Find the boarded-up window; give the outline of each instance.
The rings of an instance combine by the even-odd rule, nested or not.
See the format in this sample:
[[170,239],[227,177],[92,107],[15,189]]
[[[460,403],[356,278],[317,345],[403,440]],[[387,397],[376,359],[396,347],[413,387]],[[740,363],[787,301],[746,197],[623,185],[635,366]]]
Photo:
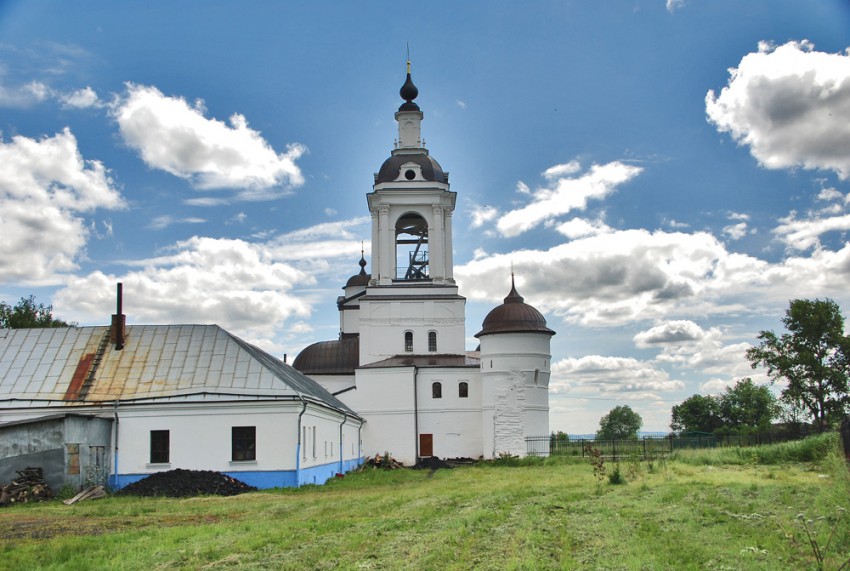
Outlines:
[[150,433],[150,463],[170,463],[170,430],[152,430]]
[[80,475],[80,466],[79,443],[66,443],[67,457],[67,475]]
[[232,461],[252,461],[256,460],[256,427],[252,426],[244,426],[240,427],[232,427]]

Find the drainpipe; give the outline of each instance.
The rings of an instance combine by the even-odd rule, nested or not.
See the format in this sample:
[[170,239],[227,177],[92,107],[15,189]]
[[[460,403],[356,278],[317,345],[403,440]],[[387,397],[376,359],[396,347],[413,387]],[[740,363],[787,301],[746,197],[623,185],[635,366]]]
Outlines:
[[343,421],[340,425],[339,434],[339,473],[344,473],[344,468],[343,455],[344,451],[343,444],[343,427],[347,420],[349,414],[344,413]]
[[296,460],[296,487],[300,487],[300,469],[301,449],[303,445],[302,440],[302,417],[307,408],[307,403],[299,392],[297,394],[302,403],[302,411],[298,414],[297,433]]
[[119,423],[118,408],[119,400],[114,400],[114,431],[113,454],[113,485],[116,490],[118,487],[118,451]]
[[418,368],[414,366],[414,374],[413,378],[414,392],[414,438],[415,462],[418,463],[419,457],[419,443],[418,420]]

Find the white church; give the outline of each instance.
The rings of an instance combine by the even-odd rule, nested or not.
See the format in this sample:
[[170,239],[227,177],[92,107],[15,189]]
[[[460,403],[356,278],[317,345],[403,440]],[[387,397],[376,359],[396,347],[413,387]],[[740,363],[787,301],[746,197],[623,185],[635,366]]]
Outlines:
[[448,176],[424,147],[421,135],[422,114],[408,65],[407,79],[399,93],[404,101],[395,115],[400,135],[391,155],[381,166],[367,199],[372,218],[372,274],[365,273],[366,261],[361,256],[359,273],[348,280],[339,299],[340,331],[338,339],[309,345],[290,365],[215,325],[125,325],[120,284],[117,310],[109,326],[0,330],[0,483],[9,481],[26,466],[42,466],[50,486],[106,483],[117,489],[157,472],[180,468],[220,471],[262,488],[322,483],[361,464],[366,457],[387,452],[408,466],[423,458],[493,458],[503,454],[526,455],[526,437],[548,435],[551,330],[540,312],[526,303],[506,277],[504,303],[490,311],[476,335],[480,349],[466,352],[465,302],[453,277],[452,220],[457,195],[449,189]]
[[361,273],[350,277],[337,301],[340,318],[339,339],[311,344],[298,355],[292,366],[324,386],[365,420],[362,432],[363,450],[369,454],[388,452],[407,465],[424,456],[494,458],[501,454],[526,455],[526,437],[548,435],[548,397],[551,330],[540,312],[524,302],[512,283],[503,304],[490,311],[476,336],[481,344],[476,352],[465,351],[465,302],[453,277],[452,219],[457,193],[450,191],[448,175],[424,146],[421,131],[423,113],[415,101],[419,91],[412,82],[408,63],[407,78],[399,93],[404,101],[395,114],[399,136],[390,157],[381,165],[367,199],[372,221],[372,274],[365,273],[366,259],[360,258]]

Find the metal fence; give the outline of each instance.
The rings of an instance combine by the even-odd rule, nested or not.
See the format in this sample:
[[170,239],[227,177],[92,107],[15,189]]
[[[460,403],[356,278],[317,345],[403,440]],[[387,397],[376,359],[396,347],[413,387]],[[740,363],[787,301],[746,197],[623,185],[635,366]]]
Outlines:
[[688,434],[668,434],[648,435],[635,439],[617,439],[613,440],[590,438],[583,436],[571,436],[560,433],[547,436],[534,436],[526,438],[527,454],[539,456],[562,455],[580,457],[586,456],[586,444],[601,451],[604,457],[614,459],[633,457],[651,458],[667,455],[678,449],[755,446],[801,439],[805,434],[792,434],[770,433],[742,435]]

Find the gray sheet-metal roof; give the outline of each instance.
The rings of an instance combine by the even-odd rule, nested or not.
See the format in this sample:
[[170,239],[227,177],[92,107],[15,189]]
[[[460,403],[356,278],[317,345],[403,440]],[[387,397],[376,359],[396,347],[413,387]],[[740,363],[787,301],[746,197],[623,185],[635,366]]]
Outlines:
[[480,368],[480,359],[476,355],[439,354],[419,355],[398,355],[379,361],[367,364],[362,367],[363,369],[378,368],[412,367],[423,368]]
[[139,401],[200,395],[219,395],[237,398],[304,398],[352,414],[352,410],[317,383],[271,355],[214,325],[173,325],[163,326],[135,325],[126,327],[125,347],[119,351],[109,341],[110,327],[83,327],[36,329],[0,330],[0,401],[54,401],[59,404],[78,405],[117,401]]

